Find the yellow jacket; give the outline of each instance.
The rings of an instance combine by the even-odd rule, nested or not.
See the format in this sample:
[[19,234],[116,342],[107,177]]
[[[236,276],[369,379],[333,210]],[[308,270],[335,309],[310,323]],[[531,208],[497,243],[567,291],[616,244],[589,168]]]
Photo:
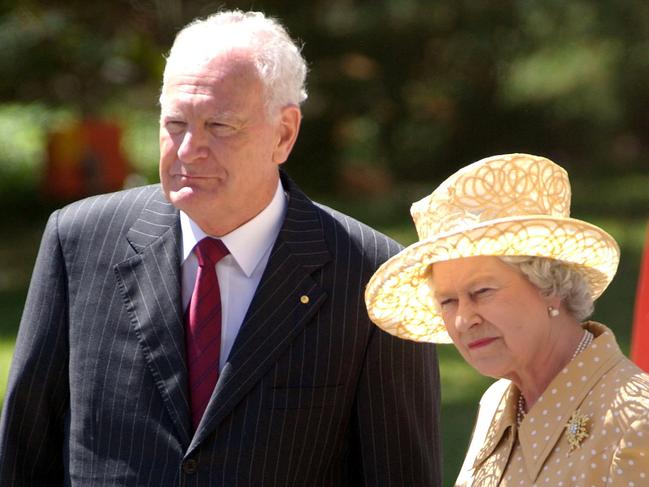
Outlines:
[[610,329],[593,321],[583,325],[595,334],[595,340],[556,376],[523,420],[519,428],[516,423],[516,410],[519,391],[510,381],[502,379],[493,384],[482,397],[478,416],[467,455],[456,483],[457,487],[522,486],[583,487],[602,486],[649,487],[649,375],[643,372],[622,354]]

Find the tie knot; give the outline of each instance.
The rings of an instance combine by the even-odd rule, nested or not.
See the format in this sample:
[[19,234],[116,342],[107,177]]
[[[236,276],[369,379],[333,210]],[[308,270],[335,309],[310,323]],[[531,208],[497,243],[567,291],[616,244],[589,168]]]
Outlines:
[[221,240],[205,237],[195,246],[194,251],[198,260],[199,266],[202,266],[206,264],[210,264],[214,265],[230,252]]

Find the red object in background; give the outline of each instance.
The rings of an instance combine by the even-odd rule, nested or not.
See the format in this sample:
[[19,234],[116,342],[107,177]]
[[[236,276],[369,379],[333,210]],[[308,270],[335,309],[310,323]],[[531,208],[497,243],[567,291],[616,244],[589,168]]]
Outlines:
[[631,346],[631,359],[642,369],[649,372],[649,225],[644,247],[636,294],[634,318]]
[[128,172],[128,164],[121,150],[121,130],[118,125],[110,121],[92,120],[86,120],[51,132],[48,139],[46,169],[43,189],[48,196],[58,199],[74,199],[88,195],[118,190],[122,188]]

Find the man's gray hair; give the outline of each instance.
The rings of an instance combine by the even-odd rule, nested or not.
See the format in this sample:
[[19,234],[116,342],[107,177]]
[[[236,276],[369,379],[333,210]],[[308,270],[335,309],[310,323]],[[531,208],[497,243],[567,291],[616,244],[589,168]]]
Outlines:
[[266,108],[269,115],[276,114],[278,110],[288,105],[300,105],[307,97],[305,83],[307,68],[299,46],[293,41],[286,30],[276,19],[266,16],[260,12],[243,12],[239,10],[218,12],[204,19],[198,19],[191,22],[178,33],[168,56],[163,81],[163,92],[168,73],[175,66],[195,62],[206,62],[228,50],[240,48],[249,51],[258,73],[266,91]]
[[500,256],[502,261],[518,269],[540,290],[542,295],[548,297],[555,296],[560,298],[570,314],[579,321],[583,321],[591,315],[594,309],[593,301],[589,284],[581,272],[563,262],[549,258],[526,256]]

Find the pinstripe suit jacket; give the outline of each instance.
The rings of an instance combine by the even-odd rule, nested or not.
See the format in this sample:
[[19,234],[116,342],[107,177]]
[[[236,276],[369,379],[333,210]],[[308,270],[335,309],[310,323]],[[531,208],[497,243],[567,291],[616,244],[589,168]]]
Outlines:
[[283,174],[283,183],[289,194],[287,214],[264,274],[196,434],[191,434],[180,291],[180,230],[178,213],[156,185],[82,200],[54,213],[46,227],[20,326],[0,427],[0,486],[349,486],[440,486],[438,368],[434,347],[395,339],[370,324],[362,299],[365,283],[379,264],[400,249],[394,241],[335,211],[314,204]]

